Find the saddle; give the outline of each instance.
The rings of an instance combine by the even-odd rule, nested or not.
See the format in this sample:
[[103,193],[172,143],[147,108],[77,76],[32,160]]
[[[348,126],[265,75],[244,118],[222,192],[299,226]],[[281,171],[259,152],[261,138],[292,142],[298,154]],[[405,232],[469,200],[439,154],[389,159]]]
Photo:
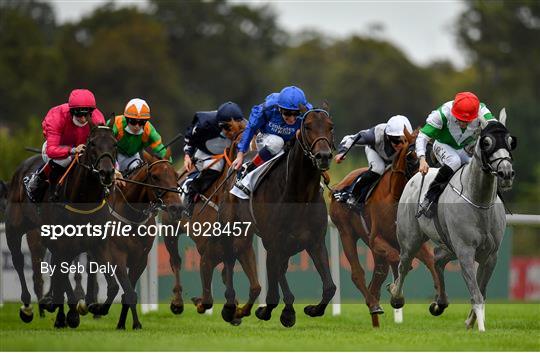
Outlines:
[[[351,184],[340,190],[333,191],[333,195],[336,201],[346,203],[352,195],[352,192],[355,186],[361,179],[368,170],[358,175]],[[375,182],[370,185],[366,195],[365,202],[367,202],[373,191],[381,180],[384,173]],[[392,166],[388,166],[386,169],[390,168]]]

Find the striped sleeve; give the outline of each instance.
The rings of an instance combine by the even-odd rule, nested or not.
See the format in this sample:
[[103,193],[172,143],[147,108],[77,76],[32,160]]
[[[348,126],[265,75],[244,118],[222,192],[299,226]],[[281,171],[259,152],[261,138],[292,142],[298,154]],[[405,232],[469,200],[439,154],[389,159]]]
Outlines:
[[150,132],[148,140],[146,146],[150,147],[153,152],[161,158],[165,157],[166,151],[166,150],[163,145],[161,136],[160,135],[154,127],[149,122],[150,126]]
[[495,119],[495,118],[488,108],[487,109],[486,105],[483,103],[480,104],[479,112],[479,116],[483,117],[486,120],[490,120]]

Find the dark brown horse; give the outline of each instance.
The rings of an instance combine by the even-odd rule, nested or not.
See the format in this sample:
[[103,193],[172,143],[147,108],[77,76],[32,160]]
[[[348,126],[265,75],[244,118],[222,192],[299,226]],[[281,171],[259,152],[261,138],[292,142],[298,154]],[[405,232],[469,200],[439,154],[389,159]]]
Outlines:
[[[113,237],[108,241],[105,253],[108,262],[118,265],[115,274],[124,292],[122,296],[122,309],[116,329],[125,329],[125,326],[128,310],[131,309],[133,320],[133,329],[142,329],[136,310],[137,296],[135,290],[136,284],[147,265],[148,255],[154,243],[154,237],[146,234],[147,227],[156,224],[155,219],[156,214],[160,209],[167,211],[172,219],[178,218],[181,210],[180,197],[176,192],[177,182],[177,175],[173,167],[169,162],[170,150],[168,150],[164,159],[160,159],[143,152],[144,164],[130,175],[127,184],[123,187],[117,187],[109,198],[109,205],[111,212],[111,219],[130,226],[132,230],[130,237]],[[95,308],[88,308],[92,312],[101,313],[109,310],[102,306],[110,306],[109,302]],[[167,238],[173,234],[163,234]]]
[[[283,291],[285,306],[280,318],[282,324],[287,327],[294,326],[296,318],[293,306],[294,298],[285,276],[290,257],[306,249],[321,277],[323,284],[322,301],[317,305],[309,305],[304,308],[306,314],[313,317],[322,316],[336,289],[331,277],[325,240],[328,216],[320,185],[321,173],[329,168],[331,162],[333,143],[333,123],[325,103],[322,109],[315,109],[308,111],[302,106],[303,117],[301,126],[293,140],[288,145],[289,150],[268,172],[258,187],[251,195],[250,200],[242,200],[230,195],[223,208],[223,212],[220,218],[222,224],[238,221],[251,223],[246,236],[236,237],[235,242],[251,242],[251,236],[255,233],[260,236],[267,251],[267,260],[268,290],[265,307],[261,307],[256,310],[256,316],[262,320],[270,320],[272,311],[279,304],[279,286]],[[226,292],[227,306],[235,306],[234,290]]]
[[[108,210],[103,208],[105,197],[114,180],[114,162],[116,154],[116,142],[109,127],[103,126],[94,126],[90,123],[91,131],[86,144],[87,148],[83,156],[75,156],[71,171],[65,174],[64,181],[58,190],[58,202],[44,202],[39,205],[32,204],[26,197],[22,180],[24,176],[36,170],[41,163],[41,156],[34,156],[24,161],[17,169],[12,179],[6,212],[6,235],[14,266],[19,276],[22,291],[21,296],[23,306],[20,311],[20,317],[25,322],[30,322],[34,316],[30,302],[30,294],[27,288],[23,268],[23,256],[21,252],[21,241],[24,234],[43,226],[54,225],[58,226],[73,225],[100,224],[107,219]],[[66,317],[63,310],[65,292],[68,296],[68,302],[70,309],[67,316],[67,324],[71,327],[77,327],[79,323],[79,315],[76,309],[76,298],[66,273],[60,271],[62,263],[70,263],[80,252],[91,252],[99,256],[105,242],[96,237],[63,237],[54,240],[48,237],[42,237],[43,244],[48,247],[52,254],[51,265],[57,268],[51,278],[53,293],[52,302],[46,304],[46,309],[52,312],[59,308],[54,327],[66,327]],[[115,296],[118,290],[118,286],[113,278],[108,287],[109,294]],[[53,194],[51,189],[45,194],[45,201]]]
[[[395,276],[397,276],[397,267],[399,263],[399,247],[396,236],[396,223],[397,204],[407,182],[418,170],[418,162],[413,148],[417,133],[411,134],[405,130],[406,142],[396,155],[392,164],[385,172],[367,200],[363,211],[364,223],[359,214],[344,203],[336,201],[333,192],[342,190],[352,184],[359,175],[367,170],[367,168],[356,169],[351,172],[339,183],[335,186],[330,194],[330,216],[339,231],[344,252],[351,267],[351,277],[354,284],[363,294],[372,317],[372,323],[375,328],[379,326],[377,315],[384,312],[379,304],[381,286],[388,274],[390,265]],[[357,242],[360,238],[372,251],[375,265],[369,288],[365,283],[365,273],[358,259]],[[430,269],[437,290],[439,287],[439,281],[435,271],[433,255],[425,243],[416,256]]]
[[[224,306],[222,314],[225,321],[235,324],[240,324],[240,318],[251,315],[251,309],[261,290],[256,271],[256,260],[251,241],[243,241],[236,243],[232,246],[234,250],[232,254],[228,254],[229,245],[225,244],[228,240],[224,239],[217,240],[207,237],[190,237],[195,243],[200,256],[200,270],[203,293],[201,297],[192,298],[198,312],[203,313],[214,305],[211,290],[212,277],[214,268],[220,263],[224,263],[222,274],[223,281],[228,291],[233,290],[232,277],[228,275],[233,271],[235,260],[239,261],[250,282],[249,298],[247,303],[235,311],[236,307]],[[237,144],[245,127],[245,122],[230,121],[226,130],[226,136],[233,141],[231,147],[224,151],[223,158],[227,161],[227,165],[220,176],[198,200],[195,206],[192,219],[182,219],[182,226],[186,229],[187,223],[191,224],[190,231],[193,235],[193,224],[208,222],[213,223],[219,220],[219,215],[222,203],[229,190],[223,185],[227,177],[234,171],[229,169],[230,163],[235,157]],[[174,296],[171,305],[172,312],[178,314],[183,311],[182,290],[180,279],[180,257],[178,253],[178,239],[173,237],[165,238],[165,243],[170,255],[170,262],[175,278],[175,285],[173,289]],[[178,181],[183,183],[185,177]]]

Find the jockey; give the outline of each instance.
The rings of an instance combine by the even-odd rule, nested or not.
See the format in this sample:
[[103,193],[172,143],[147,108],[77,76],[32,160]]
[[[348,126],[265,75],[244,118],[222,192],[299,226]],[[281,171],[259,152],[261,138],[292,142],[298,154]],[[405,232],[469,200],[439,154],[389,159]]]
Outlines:
[[417,218],[423,214],[430,219],[434,214],[434,207],[431,207],[437,200],[455,172],[464,164],[468,163],[472,154],[470,147],[474,147],[480,128],[480,119],[490,120],[495,118],[484,104],[479,102],[477,96],[470,92],[461,92],[456,94],[455,99],[444,104],[436,110],[432,111],[427,118],[425,126],[421,129],[416,141],[416,153],[420,161],[419,171],[424,175],[428,172],[429,167],[425,157],[428,140],[434,140],[433,149],[435,156],[442,166],[430,186],[421,205]]
[[362,130],[355,135],[348,135],[343,138],[339,147],[339,151],[334,160],[339,164],[345,159],[344,153],[354,145],[365,145],[365,153],[369,164],[369,168],[354,185],[350,196],[347,201],[350,206],[360,210],[364,202],[371,185],[381,177],[387,166],[391,164],[396,153],[400,151],[405,141],[404,132],[404,127],[412,134],[412,127],[407,117],[400,115],[395,115],[390,118],[387,123],[381,123],[369,129]]
[[239,122],[244,122],[244,117],[242,111],[238,104],[229,101],[221,105],[217,111],[205,111],[197,112],[194,117],[192,123],[187,129],[185,134],[184,161],[184,166],[187,171],[192,171],[195,167],[199,174],[188,185],[185,200],[186,205],[185,214],[190,218],[195,204],[195,196],[204,192],[215,182],[223,170],[225,165],[225,160],[221,158],[226,148],[230,146],[233,138],[230,124],[232,120]]
[[150,147],[154,154],[163,159],[167,152],[162,143],[161,136],[150,122],[151,115],[149,106],[146,101],[139,98],[134,98],[127,103],[124,110],[124,114],[115,117],[112,129],[114,135],[117,140],[118,154],[118,168],[121,173],[129,172],[142,164],[142,159],[141,152],[145,147]]
[[238,146],[239,151],[237,157],[233,163],[233,167],[238,171],[242,166],[245,152],[249,149],[250,141],[257,132],[256,143],[258,153],[253,159],[245,168],[244,175],[250,172],[269,160],[283,150],[285,142],[291,139],[295,135],[301,124],[300,114],[300,105],[304,105],[308,109],[312,109],[312,105],[308,103],[304,93],[301,89],[295,86],[289,86],[282,89],[279,94],[273,93],[267,96],[264,103],[254,106],[252,109],[246,129]]
[[54,185],[71,162],[74,154],[84,152],[86,141],[90,133],[89,119],[96,125],[105,123],[103,115],[96,107],[95,97],[91,91],[84,89],[76,89],[71,92],[67,103],[51,108],[42,122],[43,133],[46,140],[42,148],[42,155],[45,165],[41,167],[33,174],[24,178],[27,195],[32,202],[41,202],[48,184]]

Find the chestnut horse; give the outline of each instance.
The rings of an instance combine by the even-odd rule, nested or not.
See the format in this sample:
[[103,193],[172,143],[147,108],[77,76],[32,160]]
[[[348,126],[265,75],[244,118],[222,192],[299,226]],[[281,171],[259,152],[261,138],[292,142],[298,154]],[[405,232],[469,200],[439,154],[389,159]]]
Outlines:
[[[279,319],[286,328],[295,325],[296,315],[293,307],[294,297],[287,282],[286,273],[290,257],[306,249],[315,265],[323,282],[322,300],[319,304],[306,306],[303,311],[311,317],[322,316],[336,289],[330,274],[328,255],[325,243],[328,217],[320,184],[322,172],[328,170],[331,162],[333,143],[333,123],[325,103],[322,109],[307,110],[301,106],[303,115],[301,126],[296,135],[288,144],[289,151],[270,168],[258,187],[252,192],[249,200],[242,200],[228,193],[220,219],[223,224],[235,222],[249,222],[252,226],[243,228],[246,236],[235,237],[232,247],[243,241],[251,243],[253,234],[260,236],[267,251],[267,260],[268,290],[265,307],[259,307],[256,311],[256,316],[262,320],[269,320],[273,309],[277,307],[279,300],[279,286],[283,291],[285,306]],[[234,289],[226,292],[227,306],[235,307]],[[227,275],[232,277],[232,271]]]
[[[261,290],[257,275],[255,252],[252,246],[252,241],[243,241],[233,246],[234,252],[231,257],[227,251],[228,245],[224,244],[228,239],[212,239],[211,237],[191,236],[200,255],[200,273],[203,292],[201,297],[192,298],[198,313],[203,313],[214,305],[211,290],[213,271],[216,266],[223,262],[224,266],[222,273],[223,282],[229,291],[233,288],[232,277],[228,275],[233,271],[235,260],[239,261],[250,283],[249,296],[248,302],[242,307],[237,309],[225,305],[222,311],[222,316],[224,320],[236,325],[241,323],[241,318],[251,314],[251,309]],[[235,170],[230,169],[230,161],[234,160],[237,151],[236,146],[245,127],[245,121],[233,121],[228,122],[225,135],[233,141],[231,146],[225,150],[222,157],[227,161],[227,165],[217,180],[203,194],[197,201],[191,219],[182,219],[182,227],[187,230],[187,225],[191,223],[190,232],[193,235],[193,224],[208,222],[212,223],[217,222],[224,197],[228,192],[228,188],[224,187],[226,180]],[[180,279],[180,269],[181,259],[178,253],[178,237],[166,237],[165,243],[170,256],[170,263],[175,279],[175,284],[173,290],[174,296],[170,305],[172,313],[179,314],[183,311],[182,290]],[[188,172],[184,172],[185,177],[179,180],[180,186],[184,181]]]
[[[143,156],[144,163],[129,175],[129,179],[124,180],[128,183],[123,187],[117,187],[108,199],[111,219],[130,226],[132,231],[129,237],[112,237],[107,244],[106,254],[108,262],[113,263],[117,266],[115,274],[124,292],[122,296],[122,310],[116,329],[124,329],[128,311],[131,310],[133,321],[133,329],[142,329],[136,310],[137,296],[135,290],[136,284],[146,267],[149,253],[154,243],[154,236],[140,233],[138,229],[148,229],[148,225],[155,225],[155,215],[160,210],[166,210],[172,219],[178,218],[181,210],[180,198],[177,192],[177,174],[169,161],[170,149],[163,160],[144,152]],[[111,302],[89,308],[89,311],[98,314],[108,311]],[[166,238],[173,234],[162,234]]]
[[[378,314],[382,314],[383,310],[379,304],[381,286],[388,274],[390,263],[394,276],[397,276],[397,267],[399,263],[399,247],[396,236],[396,222],[397,204],[407,182],[418,170],[418,162],[414,150],[414,142],[416,138],[417,130],[412,135],[405,129],[406,141],[394,158],[391,167],[387,169],[373,190],[366,202],[362,214],[364,222],[358,213],[342,202],[338,202],[334,196],[334,192],[342,190],[352,184],[361,173],[365,172],[369,168],[361,168],[352,171],[340,182],[333,189],[330,193],[330,216],[339,232],[344,252],[351,267],[351,277],[353,282],[363,295],[372,317],[372,323],[374,327],[379,327]],[[365,283],[365,273],[358,259],[357,242],[360,238],[372,251],[375,265],[369,288]],[[425,243],[416,256],[427,266],[433,277],[435,288],[439,291],[439,280],[435,270],[433,255]]]

